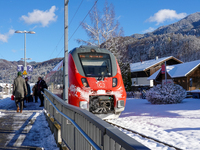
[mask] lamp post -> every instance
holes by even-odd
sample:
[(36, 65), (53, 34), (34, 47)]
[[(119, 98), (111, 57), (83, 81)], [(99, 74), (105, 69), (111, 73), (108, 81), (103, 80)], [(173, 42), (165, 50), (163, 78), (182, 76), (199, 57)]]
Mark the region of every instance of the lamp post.
[[(26, 58), (26, 60), (32, 60), (32, 58)], [(24, 59), (25, 58), (21, 58), (22, 62)]]
[(27, 70), (26, 61), (26, 33), (32, 34), (36, 34), (35, 33), (34, 31), (28, 31), (24, 30), (26, 31), (21, 31), (18, 30), (14, 32), (17, 33), (24, 33), (24, 70)]

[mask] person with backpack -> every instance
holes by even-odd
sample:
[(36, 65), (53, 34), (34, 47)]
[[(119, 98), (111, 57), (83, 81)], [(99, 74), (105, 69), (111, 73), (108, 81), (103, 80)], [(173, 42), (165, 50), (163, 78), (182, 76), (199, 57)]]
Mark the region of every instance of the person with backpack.
[(47, 85), (45, 81), (40, 77), (38, 77), (37, 87), (38, 91), (36, 92), (38, 92), (38, 96), (41, 102), (41, 105), (38, 107), (43, 107), (44, 105), (44, 97), (42, 93), (40, 92), (44, 92), (44, 88), (47, 88)]

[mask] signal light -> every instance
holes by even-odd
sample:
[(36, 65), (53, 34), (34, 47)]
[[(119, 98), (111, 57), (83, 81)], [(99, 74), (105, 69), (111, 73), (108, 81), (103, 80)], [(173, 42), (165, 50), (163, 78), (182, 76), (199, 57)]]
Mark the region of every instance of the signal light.
[(88, 102), (86, 101), (80, 101), (79, 105), (81, 109), (88, 109)]
[(117, 78), (113, 78), (112, 86), (115, 87), (117, 86)]
[(89, 87), (89, 85), (86, 78), (81, 78), (82, 83), (84, 87)]
[(124, 107), (124, 100), (121, 100), (117, 101), (117, 108), (121, 108)]

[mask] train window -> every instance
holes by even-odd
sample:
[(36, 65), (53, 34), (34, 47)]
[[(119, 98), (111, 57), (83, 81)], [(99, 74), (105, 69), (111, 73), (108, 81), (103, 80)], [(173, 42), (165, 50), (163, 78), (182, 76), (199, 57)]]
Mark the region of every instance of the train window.
[(86, 77), (111, 77), (112, 75), (112, 71), (111, 62), (109, 54), (95, 53), (82, 53), (78, 55), (81, 63)]

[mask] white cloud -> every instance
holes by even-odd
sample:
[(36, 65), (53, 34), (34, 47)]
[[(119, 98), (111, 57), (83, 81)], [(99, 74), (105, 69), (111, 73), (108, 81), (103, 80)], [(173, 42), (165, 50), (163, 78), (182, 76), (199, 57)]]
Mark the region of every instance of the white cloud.
[(43, 27), (44, 27), (48, 26), (50, 22), (55, 22), (57, 20), (57, 16), (55, 14), (56, 6), (53, 6), (48, 10), (45, 11), (37, 10), (32, 11), (34, 12), (28, 13), (28, 16), (23, 15), (20, 19), (24, 21), (26, 22), (24, 23), (31, 24), (40, 24), (41, 22), (42, 26)]
[(10, 29), (8, 33), (2, 34), (0, 32), (0, 41), (4, 42), (8, 42), (8, 38), (12, 35), (13, 35), (15, 31), (16, 30)]
[(149, 28), (143, 31), (143, 33), (146, 33), (151, 32), (155, 30), (155, 28), (149, 27)]
[(12, 52), (14, 53), (18, 52), (17, 51), (13, 49)]
[(156, 26), (157, 25), (160, 25), (158, 24), (165, 22), (163, 21), (170, 20), (181, 19), (185, 17), (186, 17), (187, 14), (186, 13), (182, 13), (176, 14), (178, 13), (174, 10), (167, 9), (164, 9), (160, 10), (148, 19), (147, 20), (147, 21), (152, 22), (157, 22)]

